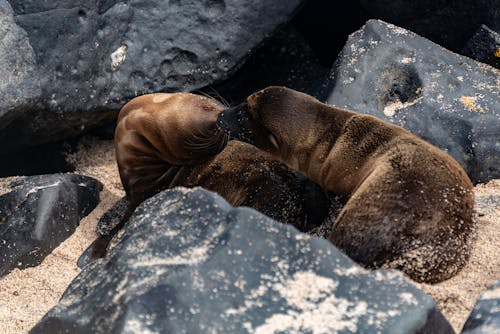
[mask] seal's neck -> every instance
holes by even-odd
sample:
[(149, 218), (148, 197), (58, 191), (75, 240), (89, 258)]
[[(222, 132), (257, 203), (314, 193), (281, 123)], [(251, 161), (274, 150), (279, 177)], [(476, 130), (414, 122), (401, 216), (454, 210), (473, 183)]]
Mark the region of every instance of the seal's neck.
[(338, 139), (344, 131), (344, 126), (350, 118), (357, 114), (347, 110), (341, 109), (318, 102), (313, 113), (314, 118), (308, 126), (304, 126), (303, 133), (299, 134), (300, 142), (290, 145), (279, 154), (279, 159), (290, 167), (303, 173), (315, 182), (322, 186), (322, 179), (321, 170), (331, 151)]

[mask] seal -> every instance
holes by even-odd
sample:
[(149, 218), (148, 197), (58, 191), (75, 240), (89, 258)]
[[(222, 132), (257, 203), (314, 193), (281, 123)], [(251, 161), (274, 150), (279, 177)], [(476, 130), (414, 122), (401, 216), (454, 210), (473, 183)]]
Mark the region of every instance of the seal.
[(133, 99), (122, 108), (118, 116), (115, 134), (115, 151), (120, 177), (131, 207), (135, 208), (140, 203), (154, 194), (176, 183), (186, 172), (185, 167), (207, 161), (223, 149), (227, 142), (226, 137), (222, 132), (217, 130), (216, 121), (220, 112), (224, 109), (224, 105), (213, 99), (203, 96), (187, 93), (157, 93), (143, 95)]
[[(328, 200), (324, 191), (305, 177), (291, 170), (268, 155), (249, 144), (234, 142), (227, 145), (228, 136), (216, 126), (217, 117), (226, 107), (216, 100), (205, 96), (187, 93), (157, 93), (144, 95), (133, 99), (124, 106), (119, 113), (115, 133), (115, 151), (120, 177), (127, 196), (127, 209), (113, 228), (106, 228), (106, 233), (99, 236), (89, 248), (89, 256), (94, 259), (104, 256), (108, 245), (112, 238), (123, 226), (138, 205), (148, 198), (163, 190), (179, 186), (191, 187), (200, 186), (218, 193), (234, 206), (249, 206), (279, 221), (293, 225), (304, 231), (321, 224), (328, 213)], [(79, 263), (83, 264), (88, 260), (82, 259)]]
[(400, 269), (416, 281), (434, 283), (450, 278), (463, 267), (469, 256), (469, 243), (473, 228), (473, 198), (472, 185), (466, 173), (456, 161), (447, 154), (402, 128), (372, 116), (341, 109), (322, 103), (310, 96), (284, 87), (269, 87), (249, 96), (242, 104), (224, 111), (218, 116), (218, 126), (232, 137), (254, 145), (294, 169), (301, 171), (324, 189), (344, 198), (346, 203), (333, 225), (329, 240), (356, 261), (370, 268), (393, 268)]

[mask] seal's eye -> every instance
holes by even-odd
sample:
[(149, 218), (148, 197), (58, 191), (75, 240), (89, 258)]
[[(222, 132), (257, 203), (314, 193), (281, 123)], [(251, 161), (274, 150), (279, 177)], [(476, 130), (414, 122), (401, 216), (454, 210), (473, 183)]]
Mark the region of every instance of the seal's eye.
[(269, 133), (268, 136), (268, 138), (271, 143), (274, 147), (275, 148), (278, 150), (279, 150), (279, 147), (278, 142), (275, 136), (271, 133)]

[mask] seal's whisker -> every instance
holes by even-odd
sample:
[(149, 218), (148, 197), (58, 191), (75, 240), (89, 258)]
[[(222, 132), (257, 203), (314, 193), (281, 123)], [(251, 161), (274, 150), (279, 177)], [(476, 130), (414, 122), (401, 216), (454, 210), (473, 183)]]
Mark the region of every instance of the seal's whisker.
[(225, 107), (229, 108), (230, 106), (229, 102), (219, 94), (215, 88), (211, 87), (210, 88), (214, 93), (216, 96), (218, 101), (222, 103)]

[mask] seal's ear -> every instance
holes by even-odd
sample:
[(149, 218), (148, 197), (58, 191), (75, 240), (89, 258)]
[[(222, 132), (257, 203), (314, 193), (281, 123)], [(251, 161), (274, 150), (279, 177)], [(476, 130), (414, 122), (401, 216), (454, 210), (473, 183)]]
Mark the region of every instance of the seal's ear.
[(245, 102), (233, 107), (226, 109), (218, 116), (217, 123), (218, 128), (227, 133), (232, 138), (237, 139), (254, 145), (256, 135), (255, 131), (254, 121), (249, 113), (247, 103)]

